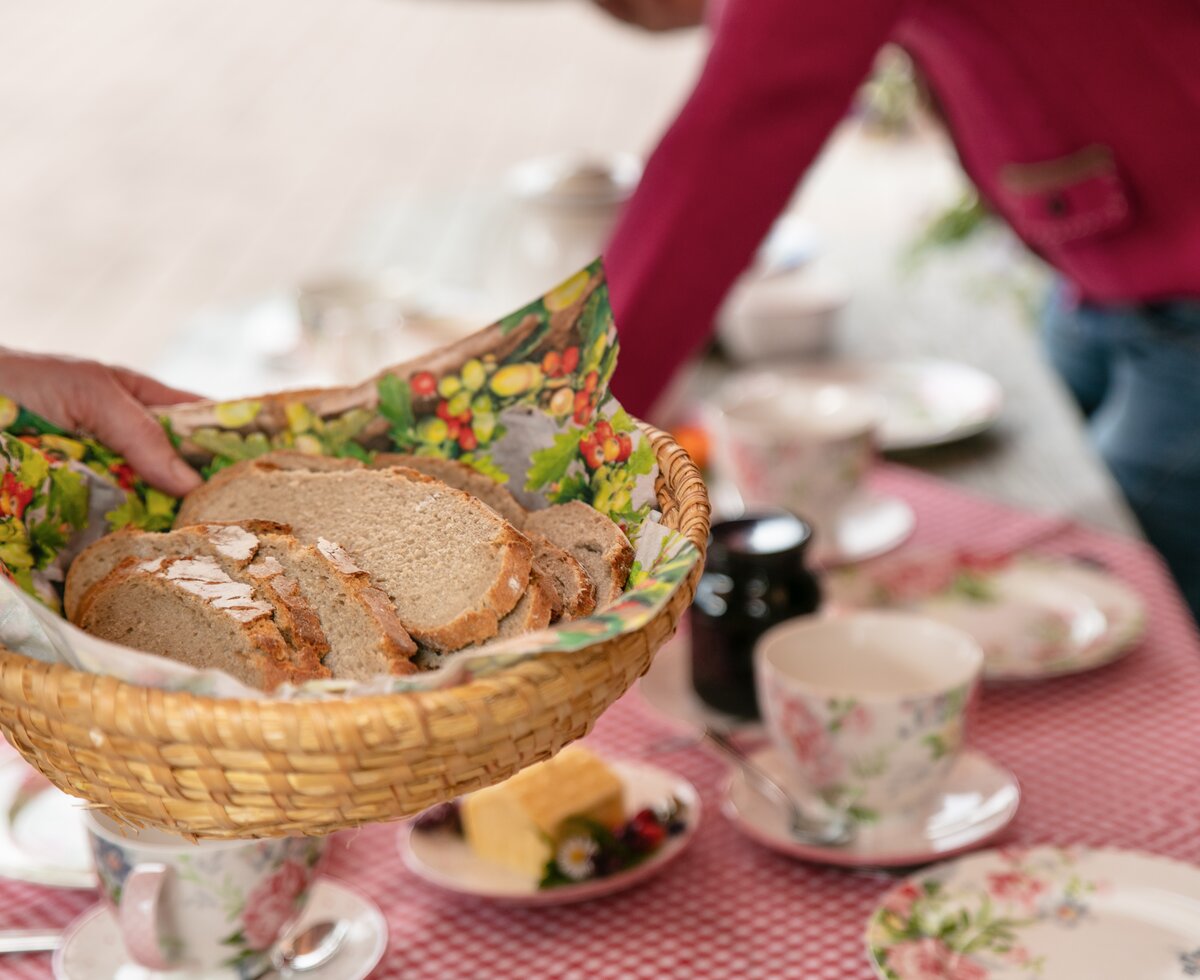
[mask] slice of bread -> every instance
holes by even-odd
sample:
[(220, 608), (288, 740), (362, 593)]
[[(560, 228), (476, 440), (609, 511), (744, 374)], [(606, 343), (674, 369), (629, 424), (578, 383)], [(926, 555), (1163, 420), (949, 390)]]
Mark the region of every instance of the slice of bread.
[(596, 607), (596, 589), (584, 568), (571, 554), (556, 545), (543, 535), (527, 529), (525, 533), (533, 546), (535, 568), (548, 578), (555, 589), (558, 599), (555, 619), (570, 620), (588, 616)]
[(259, 561), (276, 562), (295, 580), (317, 613), (331, 645), (324, 661), (335, 679), (366, 680), (381, 674), (408, 674), (416, 669), (410, 661), (417, 647), (398, 618), (394, 605), (385, 593), (373, 586), (366, 573), (353, 564), (340, 546), (321, 538), (315, 546), (302, 544), (291, 535), (260, 534)]
[(273, 622), (273, 605), (259, 597), (252, 585), (229, 578), (214, 558), (184, 558), (126, 559), (88, 591), (78, 610), (78, 625), (96, 636), (202, 668), (221, 669), (250, 686), (270, 691), (283, 682), (299, 683), (322, 675), (295, 663), (295, 654)]
[(533, 553), (529, 542), (493, 510), (467, 494), (411, 469), (349, 469), (319, 472), (275, 466), (269, 455), (224, 469), (184, 499), (176, 525), (247, 519), (273, 520), (290, 525), (299, 540), (314, 544), (323, 537), (343, 545), (353, 562), (389, 595), (405, 628), (418, 642), (439, 652), (457, 649), (495, 636), (500, 619), (512, 611), (528, 586)]
[(550, 625), (557, 596), (553, 587), (541, 573), (535, 569), (531, 574), (530, 585), (512, 612), (501, 620), (497, 634), (493, 639), (500, 640), (543, 629)]
[(390, 453), (378, 453), (371, 465), (375, 468), (384, 468), (400, 466), (416, 470), (441, 481), (450, 486), (464, 491), (478, 498), (519, 529), (524, 523), (526, 511), (507, 488), (469, 466), (455, 460), (415, 455)]
[(283, 566), (271, 557), (254, 561), (244, 569), (244, 579), (241, 574), (229, 577), (235, 581), (252, 582), (259, 596), (272, 606), (274, 623), (292, 651), (292, 659), (299, 669), (315, 677), (331, 677), (330, 669), (322, 662), (331, 648), (319, 618), (301, 590), (295, 579), (285, 573)]
[(98, 540), (81, 554), (72, 565), (67, 579), (66, 604), (69, 617), (75, 621), (80, 599), (97, 582), (128, 558), (183, 557), (200, 554), (216, 558), (224, 571), (233, 578), (252, 581), (247, 566), (270, 560), (278, 563), (313, 610), (330, 645), (322, 661), (336, 679), (367, 679), (378, 674), (405, 674), (415, 670), (410, 660), (417, 648), (399, 620), (391, 600), (371, 583), (367, 574), (353, 565), (343, 550), (324, 539), (314, 546), (297, 542), (287, 525), (266, 521), (183, 526), (167, 533), (154, 533), (125, 529)]
[(125, 528), (99, 539), (79, 554), (71, 564), (66, 578), (64, 594), (64, 611), (73, 622), (80, 603), (87, 591), (127, 558), (182, 557), (195, 554), (219, 557), (227, 571), (231, 568), (243, 567), (256, 557), (259, 533), (288, 533), (289, 527), (273, 522), (252, 521), (236, 523), (214, 523), (204, 527), (185, 528), (168, 534), (146, 532), (133, 528)]
[(603, 609), (617, 599), (624, 590), (634, 556), (634, 550), (625, 535), (616, 524), (593, 508), (577, 500), (529, 512), (524, 529), (543, 535), (556, 545), (570, 553), (585, 570), (596, 590), (596, 610)]

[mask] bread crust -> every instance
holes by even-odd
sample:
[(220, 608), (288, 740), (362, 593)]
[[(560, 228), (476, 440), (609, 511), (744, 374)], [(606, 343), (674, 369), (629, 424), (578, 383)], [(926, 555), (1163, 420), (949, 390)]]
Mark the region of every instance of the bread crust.
[[(596, 607), (596, 590), (586, 570), (571, 554), (536, 531), (526, 530), (525, 534), (534, 548), (534, 564), (548, 574), (552, 583), (559, 587), (560, 608), (558, 617), (564, 620), (571, 620), (588, 616)], [(553, 562), (561, 563), (567, 570), (567, 582), (548, 572), (548, 565)]]
[(595, 609), (602, 609), (615, 601), (624, 592), (635, 555), (633, 547), (617, 525), (592, 507), (578, 500), (561, 504), (555, 504), (541, 510), (531, 512), (526, 523), (526, 531), (540, 532), (561, 548), (571, 551), (570, 542), (556, 535), (555, 518), (575, 519), (586, 522), (605, 541), (602, 556), (606, 571), (604, 578), (598, 581), (592, 576), (595, 589)]

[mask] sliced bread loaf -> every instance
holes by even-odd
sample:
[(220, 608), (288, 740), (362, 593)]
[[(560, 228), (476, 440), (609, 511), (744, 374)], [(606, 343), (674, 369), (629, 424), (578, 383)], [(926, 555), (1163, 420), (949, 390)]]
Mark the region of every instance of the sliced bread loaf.
[(596, 590), (596, 609), (602, 609), (617, 599), (624, 590), (633, 561), (634, 551), (627, 538), (617, 525), (593, 508), (578, 500), (529, 512), (525, 525), (525, 531), (543, 535), (556, 545), (570, 553), (584, 569)]
[(513, 609), (528, 586), (533, 554), (529, 542), (490, 508), (463, 492), (410, 469), (350, 469), (321, 472), (277, 467), (268, 456), (224, 469), (184, 499), (176, 525), (251, 518), (286, 522), (301, 541), (314, 544), (323, 537), (343, 545), (354, 565), (364, 570), (394, 602), (401, 622), (413, 638), (436, 651), (453, 650), (495, 636), (501, 619)]
[(410, 661), (417, 647), (398, 618), (394, 605), (385, 593), (373, 586), (367, 574), (355, 565), (340, 546), (322, 538), (315, 545), (304, 545), (289, 535), (263, 534), (260, 538), (260, 562), (276, 562), (296, 581), (317, 613), (331, 645), (324, 662), (336, 679), (366, 680), (381, 674), (408, 674), (416, 669)]
[(596, 607), (596, 589), (584, 568), (572, 555), (536, 531), (526, 530), (526, 535), (534, 549), (534, 566), (553, 584), (557, 597), (555, 619), (571, 620), (589, 615)]
[(74, 620), (80, 603), (87, 591), (127, 558), (182, 557), (190, 555), (209, 555), (220, 558), (225, 569), (243, 567), (251, 561), (257, 552), (259, 533), (287, 533), (290, 529), (285, 525), (264, 521), (250, 521), (237, 523), (215, 523), (202, 527), (184, 528), (169, 534), (145, 532), (135, 528), (125, 528), (99, 539), (79, 554), (71, 564), (66, 578), (64, 594), (64, 609), (68, 618)]
[(416, 470), (479, 498), (515, 527), (520, 528), (524, 521), (526, 512), (509, 490), (489, 477), (458, 461), (435, 457), (390, 453), (378, 453), (371, 465), (375, 468), (401, 466)]
[[(323, 539), (314, 546), (296, 541), (287, 525), (265, 521), (184, 526), (161, 534), (125, 529), (101, 539), (84, 551), (72, 565), (67, 581), (67, 612), (75, 621), (80, 598), (97, 582), (128, 558), (182, 557), (201, 555), (213, 557), (231, 578), (257, 583), (249, 571), (265, 562), (274, 562), (295, 584), (314, 612), (330, 645), (322, 661), (336, 679), (367, 679), (378, 674), (402, 674), (412, 672), (411, 658), (417, 648), (399, 620), (389, 597), (372, 585), (366, 573), (352, 564), (342, 548)], [(276, 605), (276, 625), (283, 625)], [(290, 617), (284, 609), (283, 622)]]
[(183, 558), (127, 559), (89, 590), (78, 608), (78, 625), (96, 636), (202, 668), (220, 668), (250, 686), (271, 690), (284, 682), (298, 683), (323, 675), (295, 662), (295, 654), (273, 621), (273, 605), (259, 597), (252, 585), (229, 578), (214, 558)]

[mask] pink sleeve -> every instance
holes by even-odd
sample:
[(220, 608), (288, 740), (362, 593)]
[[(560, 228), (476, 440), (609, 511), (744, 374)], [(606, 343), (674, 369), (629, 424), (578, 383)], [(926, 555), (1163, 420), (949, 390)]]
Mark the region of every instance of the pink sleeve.
[(622, 346), (613, 391), (632, 412), (646, 412), (676, 369), (707, 337), (716, 307), (744, 267), (843, 112), (907, 0), (727, 0), (718, 18), (714, 42), (702, 74), (690, 98), (648, 162), (643, 180), (624, 212), (605, 255), (615, 317)]

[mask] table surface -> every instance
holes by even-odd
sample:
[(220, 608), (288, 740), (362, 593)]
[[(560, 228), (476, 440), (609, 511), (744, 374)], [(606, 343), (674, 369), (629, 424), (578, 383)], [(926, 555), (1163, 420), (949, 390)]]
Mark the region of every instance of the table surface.
[[(470, 978), (718, 980), (765, 976), (809, 980), (855, 980), (872, 976), (862, 939), (867, 917), (897, 877), (892, 873), (835, 869), (794, 861), (746, 840), (720, 812), (721, 790), (728, 773), (724, 761), (697, 747), (679, 747), (679, 725), (655, 713), (634, 690), (601, 719), (589, 740), (612, 757), (642, 758), (686, 776), (701, 792), (701, 828), (687, 853), (657, 876), (634, 890), (583, 905), (538, 909), (512, 909), (443, 893), (418, 881), (400, 862), (397, 825), (375, 825), (336, 837), (328, 871), (358, 887), (381, 906), (391, 931), (388, 952), (375, 976), (383, 980), (466, 980)], [(1143, 543), (1009, 510), (894, 466), (876, 475), (877, 489), (903, 495), (920, 518), (914, 549), (972, 544), (989, 551), (1037, 540), (1037, 551), (1057, 555), (1084, 555), (1116, 573), (1145, 599), (1149, 616), (1145, 638), (1127, 657), (1097, 671), (1050, 681), (987, 687), (969, 737), (973, 745), (1013, 770), (1022, 787), (1021, 809), (999, 843), (1121, 847), (1200, 863), (1200, 784), (1193, 763), (1200, 745), (1200, 640), (1157, 558)], [(0, 883), (0, 928), (62, 927), (96, 901), (93, 894)], [(4, 977), (44, 978), (45, 954), (6, 957)]]

